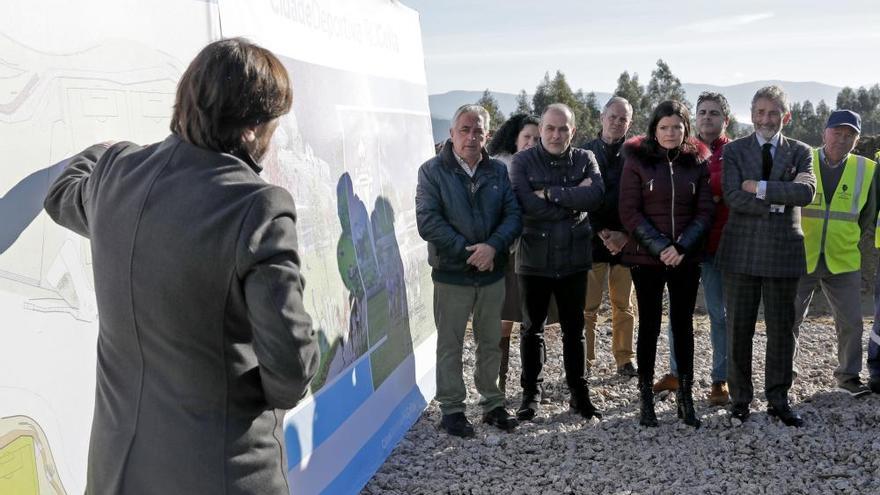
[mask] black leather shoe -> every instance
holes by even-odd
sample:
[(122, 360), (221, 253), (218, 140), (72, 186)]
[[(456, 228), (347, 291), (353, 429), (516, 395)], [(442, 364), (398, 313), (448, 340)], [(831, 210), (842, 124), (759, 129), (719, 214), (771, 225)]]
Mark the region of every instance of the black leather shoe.
[(767, 410), (768, 415), (779, 419), (787, 426), (800, 427), (804, 426), (804, 421), (801, 416), (796, 413), (787, 405), (778, 407), (769, 406)]
[(572, 412), (580, 415), (586, 419), (590, 419), (594, 417), (598, 419), (602, 419), (602, 414), (593, 405), (589, 397), (589, 391), (585, 388), (582, 392), (576, 395), (573, 395), (570, 401), (570, 412)]
[(736, 419), (744, 423), (748, 418), (750, 414), (749, 408), (748, 404), (734, 404), (729, 411), (731, 419)]
[(448, 433), (448, 434), (464, 438), (473, 437), (475, 434), (473, 427), (462, 412), (445, 415), (441, 418), (440, 428)]
[(516, 418), (521, 421), (528, 421), (534, 419), (539, 408), (540, 398), (538, 395), (524, 395), (522, 402), (516, 413)]
[(872, 378), (869, 382), (869, 387), (874, 394), (880, 394), (880, 378)]
[(499, 406), (484, 414), (482, 419), (483, 423), (488, 424), (509, 432), (515, 429), (519, 424), (516, 418), (511, 415), (504, 407)]
[(580, 415), (586, 419), (590, 419), (594, 417), (598, 419), (602, 419), (602, 414), (591, 403), (583, 407), (571, 407), (569, 411)]

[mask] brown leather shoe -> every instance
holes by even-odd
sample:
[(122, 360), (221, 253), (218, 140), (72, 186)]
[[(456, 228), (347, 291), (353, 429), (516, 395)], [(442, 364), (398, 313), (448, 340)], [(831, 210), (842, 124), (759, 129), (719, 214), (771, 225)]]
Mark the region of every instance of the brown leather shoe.
[(679, 386), (679, 382), (678, 377), (671, 374), (665, 374), (662, 378), (653, 385), (653, 391), (655, 394), (664, 391), (677, 391)]
[(723, 381), (713, 383), (708, 398), (710, 405), (715, 406), (723, 406), (729, 404), (729, 393), (727, 383)]

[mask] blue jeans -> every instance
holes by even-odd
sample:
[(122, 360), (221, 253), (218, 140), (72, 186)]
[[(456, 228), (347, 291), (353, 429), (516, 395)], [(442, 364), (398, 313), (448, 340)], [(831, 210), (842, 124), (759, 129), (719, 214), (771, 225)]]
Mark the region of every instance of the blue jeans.
[[(703, 286), (705, 304), (710, 320), (710, 336), (712, 347), (713, 361), (711, 376), (712, 382), (727, 381), (727, 347), (726, 314), (724, 305), (722, 273), (714, 265), (714, 256), (707, 256), (706, 260), (701, 264), (701, 282)], [(674, 340), (671, 332), (671, 328), (667, 328), (670, 351), (670, 371), (673, 375), (678, 376), (678, 371), (675, 363)], [(877, 364), (878, 368), (878, 376), (880, 376), (880, 356), (878, 356)]]
[(867, 366), (871, 380), (880, 380), (880, 270), (878, 270), (875, 278), (874, 301), (875, 310), (873, 327), (869, 337), (867, 357)]

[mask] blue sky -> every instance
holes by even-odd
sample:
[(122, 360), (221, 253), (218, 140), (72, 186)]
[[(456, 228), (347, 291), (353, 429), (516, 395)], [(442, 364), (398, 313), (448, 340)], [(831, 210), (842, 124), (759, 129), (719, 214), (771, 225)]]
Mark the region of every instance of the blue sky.
[(795, 1), (758, 2), (749, 0), (709, 1), (688, 0), (648, 1), (612, 0), (601, 2), (568, 0), (532, 1), (401, 0), (420, 13), (429, 93), (438, 93), (456, 89), (503, 91), (514, 93), (524, 88), (530, 93), (546, 71), (563, 70), (573, 88), (611, 92), (621, 71), (637, 72), (645, 84), (658, 58), (663, 58), (683, 82), (729, 85), (756, 80), (816, 81), (841, 86), (871, 85), (880, 82), (880, 0)]

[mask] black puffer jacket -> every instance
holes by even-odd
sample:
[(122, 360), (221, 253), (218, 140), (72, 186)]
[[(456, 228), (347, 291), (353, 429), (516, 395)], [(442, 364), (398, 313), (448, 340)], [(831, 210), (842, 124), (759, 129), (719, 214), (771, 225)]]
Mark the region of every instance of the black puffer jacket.
[[(586, 212), (593, 211), (601, 205), (604, 192), (604, 185), (593, 152), (581, 149), (570, 148), (559, 156), (550, 155), (541, 144), (514, 155), (511, 167), (511, 184), (523, 211), (523, 231), (517, 247), (516, 260), (516, 273), (521, 274), (559, 278), (575, 273), (589, 270), (591, 263), (591, 248), (590, 243), (592, 232)], [(538, 190), (546, 190), (547, 199), (539, 197), (533, 193)], [(588, 176), (593, 182), (588, 186), (578, 186)]]
[(623, 262), (629, 265), (663, 265), (658, 256), (667, 247), (674, 245), (680, 254), (685, 254), (684, 262), (699, 262), (704, 253), (704, 241), (710, 227), (714, 210), (706, 160), (710, 154), (708, 148), (697, 140), (692, 141), (693, 146), (689, 151), (673, 152), (668, 157), (666, 151), (655, 152), (642, 135), (628, 140), (624, 146), (624, 165), (621, 179), (619, 208), (622, 223), (633, 239), (624, 247)]

